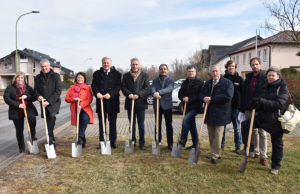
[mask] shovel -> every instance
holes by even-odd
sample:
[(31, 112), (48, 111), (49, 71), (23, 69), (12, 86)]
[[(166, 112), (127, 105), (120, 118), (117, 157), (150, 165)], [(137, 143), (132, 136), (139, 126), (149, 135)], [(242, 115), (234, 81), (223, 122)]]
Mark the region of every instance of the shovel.
[(156, 104), (156, 132), (155, 141), (152, 141), (152, 154), (156, 155), (160, 155), (160, 147), (158, 138), (159, 120), (159, 99), (157, 99)]
[[(82, 154), (82, 145), (80, 144), (78, 144), (79, 132), (79, 120), (80, 110), (78, 111), (77, 109), (77, 120), (76, 135), (76, 142), (74, 143), (72, 143), (72, 157), (80, 157)], [(80, 105), (80, 101), (78, 101), (77, 106), (78, 108)]]
[[(29, 140), (28, 142), (27, 140), (27, 146), (30, 154), (37, 154), (39, 153), (39, 149), (37, 143), (37, 141), (32, 139), (30, 125), (29, 125), (27, 113), (26, 106), (25, 106), (24, 111), (25, 118), (28, 132)], [(23, 97), (22, 99), (21, 97), (22, 101), (22, 105), (23, 104), (25, 105), (24, 101)]]
[(132, 137), (133, 121), (134, 105), (134, 99), (132, 99), (131, 115), (130, 123), (129, 134), (129, 140), (126, 140), (125, 143), (125, 154), (128, 154), (133, 153), (134, 149), (134, 142), (132, 141)]
[(100, 141), (101, 153), (103, 155), (111, 155), (111, 148), (110, 141), (106, 141), (106, 132), (104, 118), (103, 103), (103, 99), (100, 99), (101, 104), (101, 108), (102, 122), (102, 126), (104, 141)]
[[(55, 149), (53, 144), (50, 145), (49, 142), (49, 138), (48, 129), (47, 122), (46, 118), (45, 107), (41, 105), (42, 107), (44, 120), (45, 130), (47, 140), (47, 144), (45, 144), (45, 147), (48, 159), (52, 159), (56, 158), (56, 156)], [(46, 99), (42, 99), (42, 105), (43, 103), (45, 100)]]
[(251, 118), (250, 127), (248, 137), (247, 145), (246, 150), (242, 155), (242, 157), (238, 171), (242, 173), (245, 171), (249, 158), (249, 153), (250, 145), (252, 134), (253, 127), (255, 114), (255, 109), (252, 109), (252, 113)]
[(181, 137), (181, 136), (183, 125), (184, 118), (185, 116), (187, 103), (185, 101), (183, 113), (181, 126), (178, 137), (178, 141), (177, 143), (173, 143), (173, 145), (171, 155), (173, 157), (179, 158), (181, 154), (182, 149), (182, 145), (180, 144), (179, 144)]
[(199, 150), (200, 144), (200, 139), (202, 135), (203, 128), (206, 115), (207, 111), (208, 104), (206, 104), (205, 107), (203, 117), (201, 122), (201, 126), (199, 131), (198, 140), (198, 145), (197, 143), (196, 148), (192, 148), (188, 161), (189, 164), (196, 165), (199, 159), (200, 153), (200, 148)]

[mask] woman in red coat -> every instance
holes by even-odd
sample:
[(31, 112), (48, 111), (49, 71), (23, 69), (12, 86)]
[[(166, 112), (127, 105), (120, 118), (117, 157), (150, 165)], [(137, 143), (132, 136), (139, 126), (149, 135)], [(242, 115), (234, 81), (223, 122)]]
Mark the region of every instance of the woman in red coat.
[[(71, 125), (77, 125), (76, 119), (77, 113), (77, 111), (80, 111), (79, 118), (79, 135), (78, 144), (82, 144), (83, 149), (85, 146), (86, 141), (85, 136), (85, 131), (89, 122), (90, 124), (94, 123), (93, 117), (93, 113), (92, 109), (90, 105), (93, 101), (93, 97), (92, 92), (90, 86), (89, 86), (85, 84), (86, 80), (86, 76), (84, 72), (80, 72), (76, 74), (75, 79), (75, 84), (71, 86), (70, 87), (66, 96), (65, 99), (66, 102), (71, 103), (70, 107), (71, 113)], [(78, 107), (78, 101), (80, 101), (80, 105)]]

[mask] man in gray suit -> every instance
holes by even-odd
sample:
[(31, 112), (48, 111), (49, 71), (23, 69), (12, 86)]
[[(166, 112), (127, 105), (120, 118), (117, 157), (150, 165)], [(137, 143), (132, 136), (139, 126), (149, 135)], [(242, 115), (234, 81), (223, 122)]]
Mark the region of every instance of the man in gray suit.
[[(161, 64), (159, 67), (159, 76), (153, 80), (152, 85), (151, 91), (154, 98), (154, 102), (153, 104), (155, 112), (155, 120), (156, 118), (156, 103), (158, 98), (159, 100), (159, 142), (161, 142), (161, 128), (162, 114), (164, 114), (165, 121), (166, 125), (167, 138), (168, 148), (172, 151), (173, 139), (172, 116), (172, 92), (174, 88), (174, 82), (173, 78), (172, 78), (167, 75), (168, 73), (168, 66), (165, 64)], [(155, 138), (156, 136), (156, 130), (155, 132)]]

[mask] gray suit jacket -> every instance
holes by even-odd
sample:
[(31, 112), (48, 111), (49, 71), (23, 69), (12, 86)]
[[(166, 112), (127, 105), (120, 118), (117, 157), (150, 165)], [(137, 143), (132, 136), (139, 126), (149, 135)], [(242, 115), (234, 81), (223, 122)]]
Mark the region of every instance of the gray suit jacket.
[[(160, 77), (157, 77), (153, 80), (151, 90), (152, 96), (155, 92), (159, 92), (160, 96), (162, 97), (160, 100), (160, 108), (162, 108), (164, 110), (172, 109), (172, 92), (174, 88), (174, 79), (168, 76), (167, 76), (162, 80), (161, 81)], [(156, 109), (156, 99), (154, 99), (153, 104), (155, 111)]]

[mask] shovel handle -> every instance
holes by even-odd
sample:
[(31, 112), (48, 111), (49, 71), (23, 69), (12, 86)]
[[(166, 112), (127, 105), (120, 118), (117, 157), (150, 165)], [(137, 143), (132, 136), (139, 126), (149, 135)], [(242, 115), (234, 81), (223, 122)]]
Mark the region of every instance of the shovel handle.
[(45, 108), (43, 105), (43, 104), (46, 99), (43, 98), (42, 100), (42, 104), (41, 104), (43, 112), (44, 122), (46, 135), (47, 139), (47, 143), (49, 144), (49, 140), (48, 129), (46, 117)]
[(102, 127), (104, 139), (106, 141), (105, 125), (104, 118), (103, 102), (103, 99), (100, 99), (101, 106), (101, 110), (102, 122)]
[(201, 119), (201, 124), (198, 137), (198, 144), (197, 144), (199, 148), (200, 143), (200, 139), (202, 135), (203, 128), (207, 112), (208, 105), (206, 102), (205, 107), (202, 120)]
[(156, 104), (156, 141), (158, 141), (158, 135), (159, 125), (158, 127), (159, 121), (159, 100), (157, 97)]
[(181, 127), (179, 133), (179, 137), (181, 137), (182, 130), (183, 126), (183, 123), (186, 112), (187, 102), (184, 103), (184, 108), (182, 118)]
[(134, 109), (134, 104), (135, 100), (133, 98), (132, 101), (131, 112), (130, 127), (130, 132), (129, 136), (130, 134), (129, 140), (133, 139), (132, 138), (133, 123), (133, 119)]
[[(27, 106), (25, 106), (24, 111), (24, 112), (26, 123), (27, 128), (29, 137), (32, 144), (31, 130), (30, 127), (28, 120), (27, 112), (26, 107)], [(24, 105), (25, 105), (25, 103), (23, 98), (21, 98), (23, 106)]]
[(79, 139), (78, 135), (79, 137), (79, 117), (81, 110), (78, 111), (78, 107), (80, 106), (80, 101), (77, 101), (77, 119), (76, 134), (76, 140), (78, 143), (78, 137)]
[(251, 117), (250, 126), (248, 138), (247, 142), (246, 155), (247, 157), (249, 154), (250, 144), (251, 142), (253, 127), (255, 115), (255, 111), (257, 110), (253, 109), (252, 108), (252, 113)]

